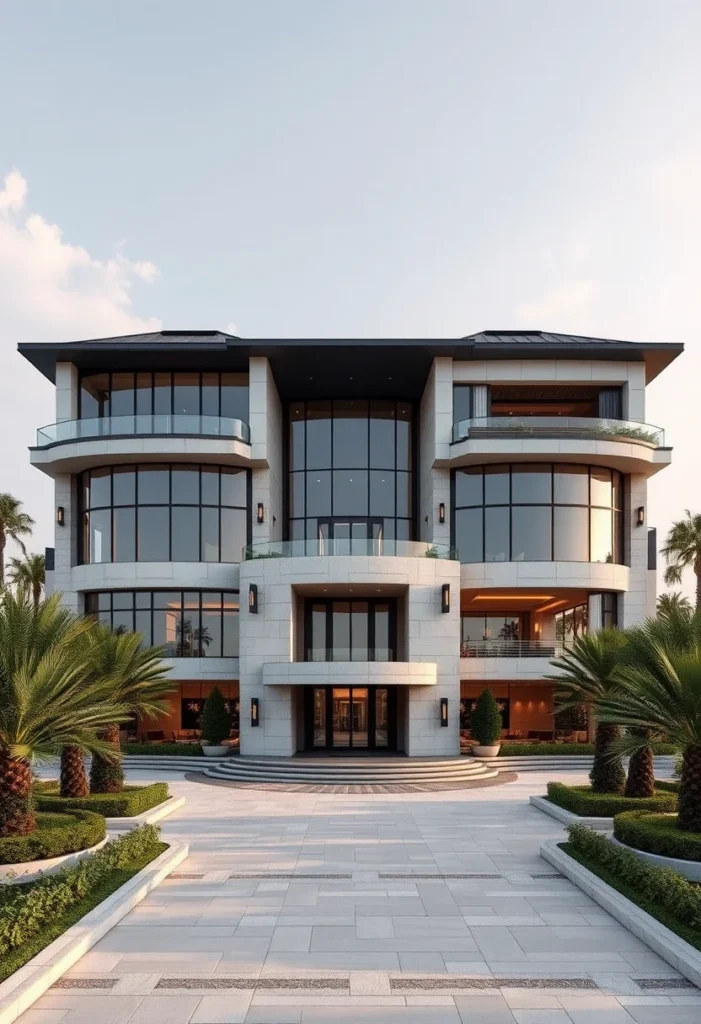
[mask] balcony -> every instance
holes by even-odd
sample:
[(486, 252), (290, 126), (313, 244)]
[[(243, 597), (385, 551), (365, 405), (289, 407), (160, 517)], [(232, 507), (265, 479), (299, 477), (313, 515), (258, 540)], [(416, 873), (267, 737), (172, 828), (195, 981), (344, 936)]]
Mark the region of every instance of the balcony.
[(397, 650), (390, 647), (380, 647), (370, 648), (366, 647), (349, 648), (337, 647), (330, 648), (318, 647), (307, 648), (305, 652), (305, 661), (310, 662), (356, 662), (360, 661), (367, 662), (393, 662), (397, 660)]
[(462, 680), (484, 682), (491, 680), (522, 682), (542, 682), (555, 672), (551, 664), (552, 659), (561, 655), (564, 649), (562, 643), (553, 641), (527, 640), (515, 640), (497, 638), (480, 641), (461, 641), (460, 646), (460, 675)]
[(250, 427), (240, 419), (201, 415), (177, 415), (139, 415), (69, 420), (48, 425), (38, 429), (36, 447), (40, 449), (69, 442), (107, 438), (179, 436), (229, 438), (250, 444)]
[(564, 649), (562, 643), (556, 642), (550, 643), (538, 640), (520, 640), (495, 638), (478, 641), (461, 641), (460, 646), (460, 658), (552, 658), (559, 657)]
[(661, 428), (645, 423), (598, 418), (555, 416), (523, 416), (515, 415), (467, 419), (453, 424), (451, 445), (447, 446), (447, 458), (438, 463), (452, 466), (500, 462), (506, 457), (511, 461), (527, 461), (537, 457), (554, 460), (608, 466), (627, 473), (639, 473), (650, 476), (671, 462), (671, 450), (665, 446), (665, 435)]
[(244, 560), (297, 557), (362, 556), (383, 556), (411, 558), (456, 559), (456, 553), (447, 545), (430, 543), (421, 541), (394, 540), (383, 538), (325, 539), (309, 539), (278, 541), (255, 542), (244, 550)]

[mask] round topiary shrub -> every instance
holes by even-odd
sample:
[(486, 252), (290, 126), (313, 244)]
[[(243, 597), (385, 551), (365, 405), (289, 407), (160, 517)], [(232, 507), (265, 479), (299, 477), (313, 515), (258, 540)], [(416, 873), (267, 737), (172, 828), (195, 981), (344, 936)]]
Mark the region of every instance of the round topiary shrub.
[(231, 718), (231, 713), (227, 710), (224, 698), (219, 688), (215, 686), (205, 701), (201, 717), (201, 735), (203, 744), (214, 746), (220, 745), (229, 737)]
[(614, 835), (617, 840), (629, 847), (661, 856), (693, 861), (701, 861), (701, 833), (686, 832), (678, 828), (676, 814), (666, 814), (644, 813), (636, 810), (623, 812), (614, 816)]
[(491, 746), (498, 742), (502, 728), (502, 718), (495, 699), (490, 690), (485, 689), (478, 698), (470, 720), (470, 728), (474, 738), (480, 746)]

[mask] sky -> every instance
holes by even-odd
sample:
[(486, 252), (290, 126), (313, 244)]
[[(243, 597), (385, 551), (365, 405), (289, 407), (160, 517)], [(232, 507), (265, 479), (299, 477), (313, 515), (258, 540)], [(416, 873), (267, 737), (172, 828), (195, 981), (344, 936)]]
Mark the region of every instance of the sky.
[[(647, 422), (666, 428), (674, 464), (650, 481), (648, 519), (663, 535), (685, 508), (701, 513), (701, 481), (698, 436), (701, 366), (701, 6), (698, 0), (336, 0), (123, 0), (118, 5), (81, 0), (0, 2), (0, 456), (0, 489), (19, 496), (37, 523), (30, 547), (38, 552), (53, 541), (53, 504), (50, 480), (29, 466), (27, 450), (38, 426), (54, 421), (53, 387), (16, 353), (17, 342), (71, 340), (158, 329), (225, 329), (245, 337), (460, 337), (485, 329), (540, 329), (641, 341), (682, 341), (687, 351), (648, 388)], [(683, 590), (693, 593), (690, 571)]]

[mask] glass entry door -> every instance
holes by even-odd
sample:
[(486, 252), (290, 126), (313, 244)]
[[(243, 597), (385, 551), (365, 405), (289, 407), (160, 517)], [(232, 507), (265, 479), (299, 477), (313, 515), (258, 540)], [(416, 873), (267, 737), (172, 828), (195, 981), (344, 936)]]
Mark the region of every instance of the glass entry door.
[(340, 751), (347, 750), (358, 751), (380, 749), (396, 749), (396, 693), (393, 687), (329, 687), (309, 688), (305, 694), (306, 708), (305, 749)]

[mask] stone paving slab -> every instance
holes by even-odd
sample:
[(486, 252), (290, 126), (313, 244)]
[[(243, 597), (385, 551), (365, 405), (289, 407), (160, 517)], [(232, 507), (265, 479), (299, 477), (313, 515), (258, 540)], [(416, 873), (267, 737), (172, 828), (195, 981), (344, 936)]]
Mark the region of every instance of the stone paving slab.
[(701, 993), (538, 856), (541, 843), (564, 835), (561, 825), (529, 805), (528, 796), (544, 791), (546, 778), (532, 772), (507, 786), (455, 791), (373, 793), (283, 792), (199, 785), (168, 773), (172, 791), (188, 798), (185, 806), (163, 824), (164, 834), (189, 839), (191, 855), (178, 871), (108, 935), (21, 1019), (22, 1024), (131, 1024), (161, 1020), (170, 1024), (459, 1024), (697, 1024), (701, 1017)]

